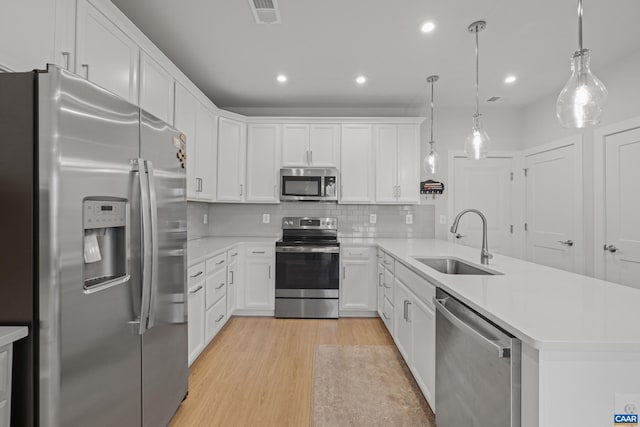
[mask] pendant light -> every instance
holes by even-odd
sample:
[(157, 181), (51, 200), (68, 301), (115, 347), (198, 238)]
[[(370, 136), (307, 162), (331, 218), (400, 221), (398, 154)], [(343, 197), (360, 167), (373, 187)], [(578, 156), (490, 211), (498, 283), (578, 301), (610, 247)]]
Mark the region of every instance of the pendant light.
[(487, 157), (490, 140), (482, 125), (481, 116), (479, 109), (479, 33), (486, 28), (486, 21), (477, 21), (468, 26), (468, 31), (475, 34), (476, 40), (476, 112), (473, 116), (473, 125), (471, 133), (466, 138), (464, 149), (467, 158), (474, 160), (481, 160)]
[(579, 49), (573, 53), (571, 64), (571, 76), (559, 95), (556, 105), (556, 111), (558, 119), (565, 128), (582, 128), (598, 124), (607, 99), (608, 91), (600, 80), (591, 73), (590, 66), (591, 50), (583, 48), (582, 37), (582, 17), (583, 13), (582, 0), (578, 0), (578, 35)]
[(430, 130), (429, 153), (425, 158), (423, 164), (425, 171), (435, 175), (439, 167), (439, 156), (434, 147), (435, 142), (433, 137), (434, 123), (434, 83), (439, 80), (439, 75), (432, 75), (427, 78), (427, 82), (431, 84), (431, 92), (430, 115)]

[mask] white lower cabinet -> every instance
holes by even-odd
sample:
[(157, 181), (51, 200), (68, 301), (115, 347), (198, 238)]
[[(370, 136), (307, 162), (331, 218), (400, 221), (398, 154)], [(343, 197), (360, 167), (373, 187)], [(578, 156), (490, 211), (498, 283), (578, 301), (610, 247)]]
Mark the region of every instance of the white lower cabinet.
[(403, 283), (396, 279), (394, 284), (395, 290), (394, 319), (394, 338), (396, 345), (406, 362), (408, 366), (411, 366), (412, 360), (412, 331), (413, 327), (410, 310), (413, 303), (413, 299), (409, 291)]
[(393, 328), (394, 308), (391, 302), (385, 297), (383, 297), (382, 312), (382, 319), (389, 333), (393, 336)]
[(204, 281), (201, 281), (189, 290), (188, 301), (188, 364), (191, 365), (205, 347), (205, 300)]
[(227, 252), (228, 265), (227, 268), (227, 316), (230, 317), (235, 313), (237, 307), (238, 285), (240, 278), (240, 271), (239, 267), (240, 263), (239, 259), (240, 255), (240, 250), (237, 248), (233, 248)]
[(377, 286), (378, 284), (377, 293), (378, 293), (377, 298), (377, 306), (378, 316), (382, 317), (384, 298), (384, 274), (385, 270), (383, 264), (379, 262), (378, 264), (377, 277)]
[(376, 265), (375, 248), (353, 246), (355, 247), (343, 246), (341, 260), (340, 307), (340, 316), (371, 314), (374, 315), (377, 310), (377, 296)]
[(435, 311), (430, 304), (425, 304), (418, 298), (414, 299), (410, 308), (411, 312), (412, 330), (411, 343), (412, 341), (412, 363), (410, 366), (417, 383), (431, 406), (435, 409), (435, 335), (436, 331), (435, 326)]
[(242, 283), (244, 289), (243, 302), (242, 308), (249, 311), (244, 314), (265, 314), (273, 312), (275, 304), (275, 267), (274, 246), (247, 245), (245, 248), (244, 259), (244, 271)]
[(210, 342), (215, 336), (226, 322), (227, 313), (226, 302), (226, 298), (220, 298), (213, 306), (206, 311), (206, 317), (205, 319), (206, 325), (205, 329), (206, 333), (206, 343)]

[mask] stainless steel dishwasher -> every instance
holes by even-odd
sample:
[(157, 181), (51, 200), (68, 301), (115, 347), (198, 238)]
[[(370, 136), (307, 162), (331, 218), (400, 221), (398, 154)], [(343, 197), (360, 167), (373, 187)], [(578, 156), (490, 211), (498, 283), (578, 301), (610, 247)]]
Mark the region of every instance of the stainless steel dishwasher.
[(434, 301), (436, 308), (436, 422), (438, 427), (521, 427), (521, 342), (440, 289), (438, 289)]

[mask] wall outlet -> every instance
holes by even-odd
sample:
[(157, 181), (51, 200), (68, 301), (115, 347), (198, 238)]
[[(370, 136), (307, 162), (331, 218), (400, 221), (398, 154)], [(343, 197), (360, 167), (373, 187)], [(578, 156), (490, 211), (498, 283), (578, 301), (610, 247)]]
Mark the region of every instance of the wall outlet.
[(203, 224), (206, 225), (208, 224), (208, 214), (206, 213), (204, 214), (203, 215)]
[(263, 214), (262, 216), (262, 220), (263, 224), (269, 224), (270, 222), (270, 214)]
[(615, 393), (615, 414), (639, 414), (640, 408), (640, 394)]
[(375, 224), (377, 221), (377, 215), (375, 214), (370, 214), (370, 218), (369, 221), (371, 224)]
[(447, 223), (447, 219), (446, 215), (440, 215), (439, 218), (439, 223), (442, 225), (446, 225)]
[(410, 225), (413, 224), (413, 215), (411, 214), (407, 214), (405, 218), (406, 224)]

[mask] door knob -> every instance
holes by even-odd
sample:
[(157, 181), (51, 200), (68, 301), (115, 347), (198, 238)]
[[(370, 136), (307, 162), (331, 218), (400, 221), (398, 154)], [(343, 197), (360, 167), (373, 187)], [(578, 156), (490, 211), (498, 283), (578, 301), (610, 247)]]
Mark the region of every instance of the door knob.
[(605, 243), (604, 248), (604, 250), (609, 252), (611, 253), (615, 253), (619, 251), (619, 250), (616, 246), (612, 245), (606, 245)]
[(574, 243), (573, 241), (569, 239), (570, 240), (562, 241), (557, 241), (560, 243), (564, 245), (566, 245), (570, 247), (571, 247), (575, 244)]

